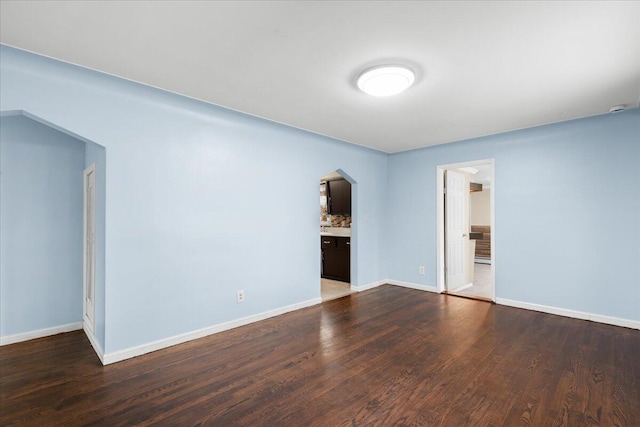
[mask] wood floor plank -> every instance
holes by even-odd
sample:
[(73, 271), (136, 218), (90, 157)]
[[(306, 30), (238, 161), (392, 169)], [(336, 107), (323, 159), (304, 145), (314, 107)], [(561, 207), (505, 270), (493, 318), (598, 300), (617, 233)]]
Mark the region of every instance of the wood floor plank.
[(534, 326), (539, 336), (530, 340), (528, 344), (532, 347), (534, 355), (527, 370), (531, 373), (528, 380), (520, 383), (517, 401), (512, 406), (504, 421), (505, 425), (529, 425), (544, 424), (547, 420), (548, 408), (552, 401), (552, 396), (560, 379), (556, 373), (563, 368), (563, 358), (559, 356), (558, 348), (564, 348), (569, 334), (569, 329), (564, 327), (559, 321), (565, 320), (554, 316), (546, 316), (538, 318), (543, 321)]
[(209, 425), (216, 426), (518, 426), (640, 426), (640, 331), (573, 319), (387, 285), (107, 366), (102, 367), (81, 331), (0, 347), (0, 426), (53, 426)]

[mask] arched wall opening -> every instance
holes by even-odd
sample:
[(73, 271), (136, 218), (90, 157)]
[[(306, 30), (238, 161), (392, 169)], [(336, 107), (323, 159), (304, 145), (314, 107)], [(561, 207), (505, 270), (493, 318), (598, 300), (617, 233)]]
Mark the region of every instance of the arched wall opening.
[(320, 222), (321, 268), (321, 295), (323, 302), (348, 295), (354, 291), (357, 279), (357, 182), (342, 169), (338, 169), (324, 175), (320, 179)]
[(30, 113), (19, 110), (1, 112), (0, 162), (0, 219), (1, 223), (0, 248), (2, 255), (0, 263), (0, 336), (2, 345), (83, 328), (84, 234), (84, 196), (83, 171), (90, 165), (95, 165), (96, 176), (95, 211), (95, 310), (94, 329), (87, 334), (98, 355), (102, 358), (105, 336), (105, 200), (106, 154), (105, 148)]

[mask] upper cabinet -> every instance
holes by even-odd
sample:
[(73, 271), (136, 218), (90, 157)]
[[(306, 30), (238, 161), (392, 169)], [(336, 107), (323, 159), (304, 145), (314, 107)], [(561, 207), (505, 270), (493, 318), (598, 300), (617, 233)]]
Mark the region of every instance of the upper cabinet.
[(351, 184), (347, 181), (341, 178), (340, 180), (327, 181), (328, 204), (327, 202), (328, 213), (335, 215), (351, 215)]

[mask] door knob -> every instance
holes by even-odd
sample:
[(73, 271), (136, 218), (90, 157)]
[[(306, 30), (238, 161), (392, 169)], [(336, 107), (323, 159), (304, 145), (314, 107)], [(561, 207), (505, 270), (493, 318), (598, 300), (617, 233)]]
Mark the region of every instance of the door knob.
[(466, 237), (468, 235), (465, 233), (463, 233), (462, 237)]

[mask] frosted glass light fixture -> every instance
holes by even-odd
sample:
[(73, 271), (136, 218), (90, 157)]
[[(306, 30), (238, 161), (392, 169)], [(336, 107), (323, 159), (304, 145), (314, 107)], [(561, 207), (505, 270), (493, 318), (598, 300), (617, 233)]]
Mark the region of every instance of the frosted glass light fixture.
[(478, 169), (471, 167), (463, 167), (459, 169), (461, 170), (472, 174), (476, 174), (480, 171)]
[(368, 94), (374, 96), (382, 97), (394, 95), (402, 92), (410, 87), (413, 83), (415, 79), (415, 73), (408, 67), (401, 65), (380, 65), (366, 70), (360, 75), (357, 82), (359, 89)]

